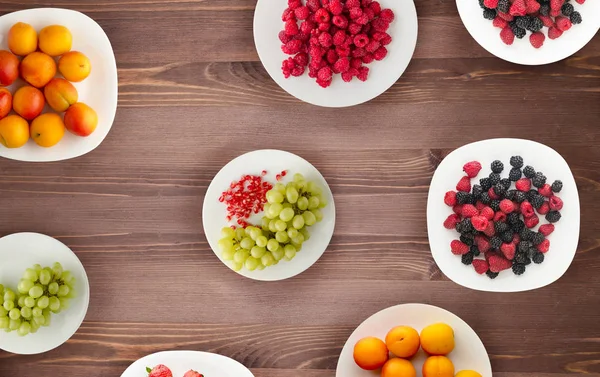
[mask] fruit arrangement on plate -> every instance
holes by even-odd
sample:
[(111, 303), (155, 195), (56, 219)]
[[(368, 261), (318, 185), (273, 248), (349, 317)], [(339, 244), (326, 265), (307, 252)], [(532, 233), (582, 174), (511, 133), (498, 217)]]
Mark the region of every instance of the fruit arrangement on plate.
[[(146, 370), (148, 374), (148, 377), (174, 377), (172, 372), (166, 365), (160, 364), (152, 368), (147, 367)], [(193, 370), (188, 370), (182, 377), (206, 377), (198, 372)]]
[[(98, 123), (98, 116), (92, 108), (79, 100), (78, 92), (72, 82), (81, 82), (89, 76), (92, 68), (90, 60), (82, 52), (72, 51), (72, 36), (70, 30), (61, 25), (49, 25), (40, 30), (39, 34), (30, 24), (19, 22), (10, 27), (7, 37), (9, 50), (0, 50), (0, 85), (6, 87), (15, 84), (19, 76), (26, 82), (12, 93), (8, 88), (0, 88), (0, 143), (8, 148), (19, 148), (25, 145), (30, 138), (38, 145), (44, 147), (51, 147), (59, 143), (65, 133), (65, 129), (78, 136), (85, 137), (93, 133)], [(53, 111), (44, 112), (46, 105)], [(57, 78), (57, 71), (62, 76)]]

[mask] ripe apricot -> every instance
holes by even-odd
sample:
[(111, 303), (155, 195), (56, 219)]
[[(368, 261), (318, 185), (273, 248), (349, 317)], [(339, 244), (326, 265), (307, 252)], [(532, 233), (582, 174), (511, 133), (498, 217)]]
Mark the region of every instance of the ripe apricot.
[(29, 126), (26, 120), (17, 115), (10, 115), (0, 120), (0, 143), (6, 147), (11, 148), (19, 148), (26, 144), (29, 138)]
[(51, 25), (41, 29), (39, 36), (39, 47), (41, 51), (53, 57), (62, 55), (70, 51), (72, 46), (72, 36), (70, 31), (66, 27), (59, 25)]
[(416, 377), (416, 371), (414, 367), (410, 361), (400, 358), (393, 358), (388, 361), (382, 368), (381, 377)]
[(83, 103), (78, 102), (70, 106), (64, 116), (64, 122), (67, 129), (73, 134), (84, 137), (89, 136), (97, 128), (98, 118), (97, 113), (90, 107)]
[(83, 53), (76, 51), (72, 51), (65, 54), (59, 59), (58, 66), (59, 72), (68, 80), (74, 82), (79, 82), (88, 77), (91, 71), (91, 62)]
[(36, 51), (38, 44), (38, 36), (36, 30), (31, 25), (22, 22), (18, 22), (11, 27), (8, 33), (8, 44), (9, 48), (15, 55), (24, 56)]
[(24, 58), (21, 63), (21, 75), (25, 81), (26, 81), (31, 85), (38, 88), (44, 87), (56, 74), (56, 64), (53, 58), (46, 54), (41, 52), (33, 52)]
[(429, 356), (423, 365), (422, 370), (423, 377), (454, 377), (454, 366), (451, 360), (444, 356)]
[(0, 86), (8, 86), (12, 84), (19, 76), (19, 61), (17, 57), (9, 51), (5, 50), (0, 50)]
[(411, 358), (418, 352), (420, 345), (419, 333), (414, 328), (407, 326), (400, 326), (394, 328), (389, 331), (385, 339), (386, 345), (390, 352), (396, 356), (402, 358)]
[(8, 114), (12, 109), (12, 95), (8, 89), (4, 88), (0, 88), (0, 119), (1, 119), (7, 116)]
[(479, 373), (472, 370), (462, 370), (464, 371), (460, 371), (454, 376), (457, 377), (483, 377)]
[(30, 128), (31, 137), (39, 146), (46, 147), (51, 147), (57, 144), (63, 137), (65, 133), (65, 126), (62, 119), (58, 114), (51, 113), (47, 113), (39, 116), (32, 121)]
[(355, 345), (353, 355), (356, 364), (361, 368), (367, 370), (375, 370), (381, 368), (389, 360), (389, 352), (384, 342), (376, 337), (369, 337), (359, 340)]
[(64, 112), (73, 104), (77, 102), (78, 98), (78, 93), (75, 87), (67, 80), (60, 78), (54, 78), (44, 87), (44, 94), (47, 102), (52, 109), (58, 112)]
[(431, 355), (447, 355), (455, 348), (454, 331), (449, 325), (442, 323), (437, 323), (426, 327), (421, 331), (420, 338), (421, 346), (425, 352)]
[(26, 85), (18, 89), (15, 93), (13, 99), (13, 108), (17, 114), (27, 120), (32, 120), (42, 113), (45, 103), (44, 96), (40, 90), (31, 86)]

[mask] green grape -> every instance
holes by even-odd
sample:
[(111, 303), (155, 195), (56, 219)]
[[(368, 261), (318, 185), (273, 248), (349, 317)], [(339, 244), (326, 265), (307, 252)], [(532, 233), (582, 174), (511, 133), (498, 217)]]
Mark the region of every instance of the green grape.
[(257, 228), (253, 228), (251, 231), (250, 236), (252, 240), (256, 241), (256, 239), (263, 235), (261, 230)]
[(281, 220), (276, 220), (275, 224), (274, 226), (277, 232), (281, 231), (285, 231), (287, 228), (287, 223)]
[(2, 306), (0, 306), (0, 317), (3, 317), (8, 315), (8, 311)]
[(293, 219), (293, 227), (299, 230), (303, 228), (305, 224), (304, 219), (302, 215), (295, 215)]
[(37, 302), (37, 307), (44, 309), (48, 307), (51, 299), (46, 296), (43, 296), (39, 298)]
[(223, 238), (227, 238), (231, 239), (235, 238), (235, 231), (230, 227), (225, 227), (221, 229), (221, 237)]
[(11, 319), (10, 318), (9, 324), (9, 328), (11, 331), (15, 331), (16, 330), (20, 327), (21, 323), (21, 319), (15, 319), (17, 320)]
[(251, 226), (247, 226), (244, 230), (245, 232), (245, 236), (249, 237), (251, 233), (251, 231), (254, 227), (250, 225)]
[(56, 262), (53, 265), (52, 270), (53, 278), (56, 279), (60, 279), (62, 275), (63, 270), (64, 271), (62, 266), (60, 263)]
[(28, 293), (30, 288), (31, 289), (34, 285), (34, 282), (28, 279), (21, 279), (17, 287), (19, 293), (24, 294)]
[(45, 309), (43, 312), (44, 321), (44, 325), (42, 326), (50, 326), (51, 322), (51, 313), (49, 309)]
[(275, 260), (275, 261), (279, 261), (283, 258), (285, 254), (283, 246), (271, 252)]
[(267, 244), (267, 249), (272, 252), (278, 249), (279, 247), (279, 243), (274, 239), (270, 239)]
[(274, 233), (278, 230), (275, 228), (276, 220), (271, 220), (269, 224), (269, 231)]
[[(237, 252), (233, 249), (225, 251), (222, 252), (222, 258), (227, 261), (229, 261), (233, 260), (235, 252)], [(58, 287), (57, 285), (56, 292), (53, 293), (51, 292), (49, 287), (49, 292), (54, 295), (58, 293)]]
[(256, 267), (257, 269), (259, 263), (258, 259), (255, 258), (251, 256), (246, 259), (245, 266), (247, 270), (252, 271), (256, 270)]
[(245, 232), (244, 228), (236, 228), (235, 233), (236, 234), (235, 237), (238, 241), (241, 241), (245, 236)]
[(32, 268), (38, 275), (41, 270), (42, 270), (42, 266), (39, 264), (34, 264)]
[[(65, 297), (69, 294), (70, 290), (70, 288), (66, 285), (62, 285), (59, 287), (58, 296), (59, 297)], [(39, 305), (39, 302), (38, 303)]]
[(320, 201), (318, 197), (316, 196), (311, 196), (309, 200), (308, 201), (308, 209), (311, 210), (316, 209), (319, 207)]
[(279, 215), (280, 219), (285, 222), (287, 222), (293, 219), (294, 215), (294, 210), (291, 208), (284, 208)]
[(310, 232), (305, 228), (304, 228), (299, 231), (300, 233), (304, 237), (303, 242), (308, 241), (310, 238)]
[(48, 285), (48, 292), (52, 295), (56, 295), (58, 292), (59, 288), (59, 284), (57, 282), (53, 282)]
[(304, 176), (300, 173), (295, 173), (293, 177), (293, 181), (296, 182), (301, 182), (305, 180)]
[(311, 210), (315, 217), (317, 222), (318, 222), (322, 221), (323, 217), (323, 216), (322, 212), (318, 209), (313, 209), (315, 210)]
[(42, 308), (36, 307), (32, 309), (32, 314), (34, 318), (43, 316), (43, 310), (41, 309)]
[(286, 188), (286, 197), (288, 202), (292, 204), (296, 203), (298, 199), (299, 194), (296, 188), (289, 184), (288, 185)]
[(3, 304), (3, 308), (7, 311), (9, 311), (13, 309), (15, 307), (14, 302), (15, 301), (9, 300), (5, 300)]
[(314, 182), (311, 181), (310, 183), (309, 181), (306, 187), (306, 190), (314, 196), (321, 195), (322, 191), (318, 185)]
[(52, 278), (52, 273), (50, 269), (46, 268), (44, 268), (39, 274), (39, 282), (43, 285), (47, 285), (51, 282)]
[[(53, 312), (57, 312), (60, 308), (60, 301), (57, 297), (53, 296), (49, 298), (50, 299), (48, 308)], [(38, 304), (39, 306), (39, 303)]]
[(240, 245), (243, 249), (250, 250), (255, 244), (254, 240), (252, 240), (252, 239), (248, 237), (241, 240)]
[(67, 310), (70, 306), (70, 302), (66, 297), (63, 297), (59, 298), (59, 299), (61, 311), (63, 310)]
[(285, 256), (286, 260), (290, 261), (291, 260), (296, 256), (296, 248), (291, 244), (289, 244), (284, 247)]
[[(23, 279), (30, 280), (34, 282), (38, 280), (38, 273), (35, 269), (27, 268), (23, 275)], [(41, 270), (41, 265), (40, 267), (40, 272)], [(40, 265), (35, 265), (38, 266)]]
[(266, 193), (266, 198), (269, 204), (277, 203), (282, 203), (284, 199), (283, 194), (280, 192), (274, 189), (270, 190)]
[(303, 220), (304, 218), (304, 223), (308, 226), (314, 225), (317, 221), (315, 216), (312, 212), (308, 211), (306, 211), (302, 214)]
[(283, 209), (283, 205), (279, 203), (273, 203), (269, 208), (267, 212), (266, 210), (267, 217), (271, 218), (269, 219), (274, 219), (278, 217), (280, 213)]
[(288, 225), (288, 229), (287, 231), (289, 238), (293, 238), (297, 236), (298, 232), (298, 230), (292, 227), (289, 227)]
[(69, 284), (73, 282), (74, 282), (74, 278), (71, 272), (69, 271), (64, 271), (61, 277), (61, 280), (66, 283)]
[(292, 204), (286, 202), (286, 203), (283, 204), (283, 208), (286, 209), (284, 208), (289, 208), (293, 209), (294, 208)]
[(35, 322), (35, 320), (30, 322), (31, 326), (31, 330), (30, 333), (33, 334), (37, 333), (40, 327), (40, 325)]
[(295, 244), (302, 244), (305, 240), (304, 236), (300, 231), (299, 233), (296, 237), (292, 238), (292, 242)]
[(303, 211), (308, 209), (309, 201), (306, 197), (303, 196), (299, 198), (296, 204), (298, 208), (299, 209)]
[(261, 257), (261, 261), (264, 266), (267, 267), (268, 267), (274, 264), (275, 260), (272, 254), (273, 253), (267, 252)]
[(32, 324), (34, 323), (38, 325), (39, 326), (37, 327), (42, 326), (45, 324), (45, 317), (42, 315), (38, 316), (34, 316), (33, 319)]
[(261, 271), (265, 269), (265, 267), (262, 263), (261, 259), (259, 259), (259, 264), (257, 266), (257, 270), (261, 270)]
[(232, 250), (234, 247), (234, 243), (232, 239), (228, 238), (223, 238), (218, 241), (218, 246), (221, 251), (223, 251), (223, 252)]
[(265, 203), (263, 206), (263, 211), (265, 214), (269, 211), (271, 204), (269, 203)]
[(18, 300), (17, 301), (17, 305), (20, 307), (24, 307), (25, 305), (25, 300), (27, 296), (22, 295), (24, 296), (19, 296)]
[(263, 248), (267, 246), (268, 241), (267, 237), (263, 235), (263, 236), (258, 237), (256, 240), (256, 245)]
[(239, 271), (243, 268), (243, 264), (241, 263), (234, 262), (231, 264), (231, 268), (235, 271)]
[(255, 246), (251, 249), (251, 256), (254, 258), (260, 258), (264, 255), (266, 251), (265, 247)]
[(280, 243), (286, 243), (289, 239), (289, 237), (286, 231), (278, 231), (275, 236), (275, 239)]
[(4, 287), (1, 283), (0, 285), (0, 296), (3, 296), (4, 292)]
[(18, 308), (14, 308), (10, 310), (9, 314), (9, 318), (15, 320), (21, 318), (21, 313), (19, 309)]
[(42, 296), (44, 291), (43, 287), (40, 285), (36, 285), (30, 289), (29, 294), (32, 297), (37, 299), (38, 298)]
[(25, 318), (25, 319), (29, 319), (32, 318), (32, 309), (28, 307), (24, 307), (22, 308), (21, 309), (21, 316)]
[(16, 296), (14, 292), (9, 289), (7, 289), (4, 294), (4, 300), (7, 301), (14, 301), (16, 300)]
[(29, 334), (31, 330), (31, 326), (29, 322), (25, 321), (23, 321), (17, 331), (17, 334), (20, 336), (25, 336)]
[(285, 195), (286, 189), (285, 185), (281, 183), (276, 183), (273, 188), (273, 190), (277, 191), (283, 195)]
[(268, 228), (270, 220), (269, 218), (265, 216), (261, 220), (262, 229), (265, 231), (269, 229)]
[(234, 255), (234, 259), (233, 259), (235, 263), (243, 264), (250, 254), (248, 250), (240, 249)]
[(9, 327), (10, 319), (6, 316), (0, 316), (0, 329), (8, 329)]
[(24, 302), (25, 306), (32, 308), (35, 306), (36, 306), (36, 300), (32, 297), (29, 296), (25, 298)]
[(323, 198), (320, 198), (319, 208), (323, 208), (327, 206), (327, 200)]

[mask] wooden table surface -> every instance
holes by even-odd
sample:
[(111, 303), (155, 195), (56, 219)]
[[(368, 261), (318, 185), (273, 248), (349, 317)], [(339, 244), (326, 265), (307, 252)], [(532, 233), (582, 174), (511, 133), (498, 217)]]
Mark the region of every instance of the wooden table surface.
[[(279, 88), (263, 69), (253, 45), (252, 22), (256, 0), (106, 0), (74, 0), (52, 3), (39, 0), (0, 0), (1, 13), (47, 5), (68, 7), (88, 14), (104, 28), (114, 46), (119, 72), (119, 105), (113, 129), (96, 151), (70, 161), (40, 164), (0, 160), (0, 235), (26, 231), (46, 233), (69, 245), (83, 262), (91, 282), (91, 302), (85, 322), (71, 341), (44, 355), (18, 356), (0, 352), (0, 377), (57, 376), (82, 377), (119, 376), (135, 359), (160, 350), (203, 350), (230, 356), (249, 367), (256, 377), (333, 377), (341, 348), (355, 327), (370, 315), (392, 305), (414, 302), (434, 304), (456, 313), (475, 329), (489, 351), (495, 377), (600, 376), (600, 147), (600, 40), (598, 36), (575, 56), (550, 66), (528, 67), (502, 62), (478, 46), (463, 27), (453, 0), (417, 0), (420, 33), (415, 56), (403, 77), (385, 94), (362, 106), (338, 110), (320, 108), (299, 102)], [(499, 294), (471, 291), (448, 280), (433, 262), (428, 243), (425, 212), (429, 181), (443, 156), (463, 144), (493, 137), (529, 138), (552, 146), (566, 158), (576, 178), (582, 204), (581, 236), (574, 264), (559, 281), (542, 289), (523, 293)], [(212, 252), (203, 233), (201, 219), (202, 204), (208, 184), (223, 164), (242, 153), (261, 148), (278, 148), (298, 154), (315, 164), (331, 185), (338, 209), (336, 230), (328, 251), (311, 269), (294, 278), (276, 283), (254, 282), (226, 269)]]

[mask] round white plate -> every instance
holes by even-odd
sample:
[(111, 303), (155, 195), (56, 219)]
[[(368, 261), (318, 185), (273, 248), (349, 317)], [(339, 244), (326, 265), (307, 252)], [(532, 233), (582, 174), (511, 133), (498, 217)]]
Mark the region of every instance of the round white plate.
[(88, 309), (90, 293), (88, 278), (82, 264), (75, 254), (66, 245), (51, 237), (36, 233), (17, 233), (0, 238), (0, 283), (15, 290), (20, 279), (25, 270), (37, 263), (43, 266), (51, 266), (55, 262), (61, 263), (64, 269), (71, 271), (76, 280), (75, 289), (78, 295), (70, 301), (70, 308), (58, 314), (52, 314), (51, 326), (40, 328), (37, 333), (19, 337), (16, 332), (5, 333), (4, 331), (0, 331), (0, 349), (17, 354), (37, 354), (49, 351), (63, 344), (75, 334), (85, 317)]
[[(91, 75), (83, 81), (78, 83), (73, 83), (79, 94), (79, 102), (85, 103), (94, 109), (98, 115), (98, 125), (95, 131), (88, 137), (82, 137), (76, 136), (67, 131), (63, 139), (56, 145), (50, 148), (40, 147), (31, 140), (24, 146), (16, 149), (11, 149), (0, 146), (0, 156), (16, 160), (35, 162), (43, 162), (65, 160), (83, 155), (93, 150), (104, 140), (112, 126), (116, 113), (118, 92), (117, 69), (113, 50), (108, 38), (102, 29), (94, 20), (83, 14), (72, 10), (49, 8), (40, 8), (14, 12), (0, 17), (0, 49), (8, 50), (7, 35), (11, 26), (19, 21), (31, 24), (39, 32), (43, 27), (58, 23), (68, 28), (73, 36), (72, 50), (82, 52), (90, 59), (92, 67)], [(9, 87), (12, 94), (19, 87), (24, 85), (24, 81), (20, 79)], [(45, 112), (52, 110), (46, 105)]]
[[(324, 216), (321, 222), (309, 227), (310, 239), (303, 244), (302, 249), (292, 261), (282, 261), (278, 264), (261, 270), (250, 271), (243, 269), (237, 273), (252, 279), (266, 281), (273, 281), (286, 279), (302, 273), (316, 262), (325, 251), (332, 237), (335, 225), (335, 206), (333, 196), (327, 183), (318, 170), (307, 161), (298, 156), (291, 153), (277, 150), (257, 150), (237, 157), (222, 168), (212, 181), (206, 194), (203, 207), (203, 224), (205, 234), (212, 249), (220, 260), (229, 267), (229, 263), (223, 260), (218, 245), (222, 228), (229, 225), (226, 220), (226, 205), (217, 200), (233, 181), (238, 181), (244, 174), (260, 175), (263, 169), (269, 173), (263, 178), (275, 184), (275, 175), (284, 170), (288, 171), (287, 175), (281, 182), (285, 184), (292, 180), (293, 174), (300, 173), (304, 175), (307, 180), (316, 182), (322, 189), (324, 198), (329, 202), (322, 210)], [(253, 223), (259, 223), (263, 214), (259, 213), (249, 220)]]
[(418, 25), (416, 9), (413, 0), (396, 1), (392, 0), (380, 0), (382, 7), (392, 9), (397, 16), (387, 32), (394, 38), (392, 42), (388, 47), (388, 56), (383, 60), (369, 64), (370, 71), (368, 80), (364, 83), (356, 79), (349, 83), (344, 82), (339, 74), (334, 75), (332, 85), (325, 89), (320, 87), (312, 78), (308, 77), (308, 70), (300, 77), (284, 78), (281, 68), (282, 61), (290, 57), (281, 51), (281, 42), (278, 37), (279, 32), (283, 29), (284, 24), (281, 20), (281, 16), (287, 5), (287, 1), (259, 0), (256, 7), (254, 19), (254, 34), (255, 44), (261, 61), (268, 73), (281, 88), (300, 100), (316, 105), (326, 107), (345, 107), (357, 105), (368, 101), (380, 95), (390, 88), (401, 76), (406, 69), (412, 57), (416, 46), (418, 31)]
[(513, 45), (506, 45), (500, 38), (501, 29), (493, 26), (492, 21), (483, 18), (483, 11), (480, 7), (478, 0), (456, 0), (458, 11), (465, 26), (473, 38), (486, 50), (497, 57), (513, 63), (525, 65), (540, 65), (552, 63), (566, 58), (574, 54), (586, 45), (600, 29), (600, 20), (597, 16), (600, 12), (600, 1), (587, 1), (582, 5), (573, 2), (576, 11), (581, 13), (583, 20), (581, 24), (575, 25), (558, 39), (550, 40), (547, 36), (548, 28), (544, 27), (542, 30), (546, 36), (545, 44), (539, 49), (534, 48), (529, 41), (530, 32), (522, 39), (515, 38)]
[[(549, 147), (533, 141), (517, 139), (492, 139), (466, 145), (450, 153), (441, 163), (435, 173), (431, 183), (428, 197), (427, 214), (428, 235), (433, 256), (441, 271), (449, 278), (460, 285), (477, 290), (499, 292), (513, 292), (531, 290), (546, 286), (560, 278), (567, 270), (574, 258), (578, 243), (580, 227), (580, 207), (577, 187), (572, 173), (567, 163), (562, 156)], [(476, 160), (484, 166), (478, 177), (471, 180), (472, 184), (478, 183), (479, 179), (488, 176), (491, 171), (490, 165), (493, 160), (500, 160), (506, 165), (502, 177), (508, 176), (509, 158), (518, 154), (524, 158), (524, 166), (530, 165), (547, 176), (549, 185), (556, 180), (563, 181), (563, 190), (557, 195), (564, 201), (564, 207), (561, 211), (562, 218), (556, 225), (555, 231), (549, 236), (550, 249), (541, 265), (531, 264), (527, 267), (526, 273), (518, 277), (509, 270), (501, 272), (498, 277), (492, 280), (485, 275), (478, 275), (472, 266), (466, 266), (461, 263), (460, 257), (453, 255), (450, 251), (450, 242), (460, 237), (456, 231), (445, 229), (442, 224), (452, 212), (451, 208), (445, 205), (443, 199), (446, 192), (455, 189), (456, 184), (464, 174), (462, 168), (465, 163)], [(542, 216), (539, 224), (548, 223)]]
[[(363, 370), (356, 365), (353, 358), (353, 350), (356, 342), (365, 337), (375, 336), (384, 341), (388, 331), (397, 326), (411, 326), (419, 332), (426, 326), (436, 323), (445, 323), (453, 328), (455, 335), (455, 349), (448, 355), (455, 367), (455, 372), (463, 370), (474, 370), (478, 372), (484, 377), (492, 377), (492, 370), (487, 352), (481, 340), (472, 328), (459, 317), (448, 311), (434, 306), (422, 304), (404, 304), (385, 309), (373, 315), (362, 323), (351, 335), (344, 346), (339, 359), (336, 371), (336, 377), (372, 377), (379, 374), (369, 371)], [(427, 356), (421, 348), (418, 353), (411, 360), (417, 372), (417, 376), (422, 376), (422, 366)]]
[(167, 366), (172, 372), (174, 377), (178, 377), (183, 376), (188, 370), (194, 370), (207, 377), (254, 377), (252, 373), (244, 366), (238, 362), (230, 358), (221, 355), (204, 352), (194, 351), (165, 351), (146, 356), (136, 361), (124, 371), (121, 377), (147, 377), (146, 367), (152, 368), (160, 364)]

